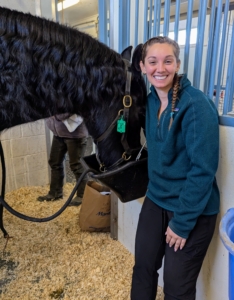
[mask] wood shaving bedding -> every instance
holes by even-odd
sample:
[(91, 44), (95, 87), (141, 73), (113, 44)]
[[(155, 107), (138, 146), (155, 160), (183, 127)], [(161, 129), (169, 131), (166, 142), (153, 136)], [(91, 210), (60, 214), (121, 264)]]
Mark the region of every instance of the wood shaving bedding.
[[(53, 299), (74, 300), (129, 300), (132, 270), (134, 262), (134, 257), (121, 243), (110, 238), (110, 233), (82, 232), (79, 227), (79, 215), (80, 207), (68, 207), (61, 215), (49, 222), (37, 223), (26, 221), (14, 216), (4, 209), (4, 227), (12, 238), (9, 240), (4, 255), (3, 251), (6, 241), (2, 236), (0, 240), (0, 300), (36, 300), (40, 299), (47, 300)], [(64, 200), (48, 202), (40, 202), (36, 200), (38, 196), (47, 194), (49, 187), (25, 187), (6, 194), (6, 201), (16, 210), (22, 213), (33, 217), (44, 218), (54, 214), (64, 203), (70, 194), (73, 188), (72, 184), (67, 183), (64, 187)], [(163, 299), (161, 287), (156, 300)]]

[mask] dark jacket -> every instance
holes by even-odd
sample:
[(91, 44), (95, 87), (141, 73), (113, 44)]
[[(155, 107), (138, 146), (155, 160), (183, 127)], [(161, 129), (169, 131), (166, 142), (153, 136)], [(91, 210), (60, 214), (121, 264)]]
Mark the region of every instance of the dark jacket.
[(168, 106), (162, 114), (159, 121), (157, 116), (160, 105), (160, 101), (154, 87), (151, 87), (151, 93), (148, 95), (146, 117), (146, 133), (148, 153), (148, 162), (149, 182), (147, 195), (151, 200), (164, 209), (174, 212), (174, 216), (169, 224), (170, 228), (178, 235), (184, 238), (188, 238), (189, 234), (196, 224), (197, 218), (201, 215), (211, 215), (219, 213), (219, 205), (220, 201), (219, 192), (216, 182), (215, 175), (218, 167), (219, 151), (219, 129), (218, 114), (214, 103), (203, 93), (199, 90), (191, 86), (190, 82), (184, 74), (181, 80), (181, 88), (175, 108), (174, 119), (170, 130), (168, 130), (171, 110), (172, 90), (169, 91), (168, 96), (169, 101)]
[(67, 128), (63, 122), (62, 121), (66, 119), (71, 115), (69, 114), (62, 114), (60, 115), (53, 116), (47, 119), (46, 120), (46, 124), (48, 127), (53, 133), (56, 136), (64, 138), (81, 138), (88, 137), (88, 131), (83, 121), (73, 132), (69, 132)]

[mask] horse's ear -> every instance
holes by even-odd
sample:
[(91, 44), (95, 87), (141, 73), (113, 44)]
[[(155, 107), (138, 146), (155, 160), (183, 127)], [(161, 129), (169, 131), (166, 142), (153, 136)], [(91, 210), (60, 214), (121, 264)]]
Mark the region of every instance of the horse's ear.
[(136, 72), (141, 72), (140, 66), (140, 62), (142, 59), (142, 48), (143, 44), (139, 44), (135, 49), (133, 53), (132, 62), (132, 69), (138, 71)]
[(122, 57), (123, 58), (129, 61), (131, 60), (131, 56), (132, 48), (134, 47), (130, 46), (128, 47), (122, 51), (121, 55)]

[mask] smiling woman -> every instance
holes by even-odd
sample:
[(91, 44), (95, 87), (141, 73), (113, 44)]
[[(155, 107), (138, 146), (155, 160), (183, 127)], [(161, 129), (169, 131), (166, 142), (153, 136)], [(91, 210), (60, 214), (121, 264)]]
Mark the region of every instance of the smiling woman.
[(218, 114), (214, 104), (206, 95), (192, 86), (186, 75), (177, 75), (180, 65), (178, 44), (174, 41), (167, 37), (158, 36), (150, 39), (143, 45), (142, 52), (141, 68), (152, 85), (148, 96), (146, 108), (146, 137), (148, 153), (148, 166), (149, 184), (139, 218), (135, 246), (135, 265), (133, 269), (131, 300), (154, 299), (157, 293), (158, 270), (161, 268), (164, 257), (164, 289), (165, 299), (196, 299), (196, 283), (203, 261), (214, 231), (217, 213), (219, 212), (219, 191), (215, 177), (218, 165), (219, 151), (219, 129)]

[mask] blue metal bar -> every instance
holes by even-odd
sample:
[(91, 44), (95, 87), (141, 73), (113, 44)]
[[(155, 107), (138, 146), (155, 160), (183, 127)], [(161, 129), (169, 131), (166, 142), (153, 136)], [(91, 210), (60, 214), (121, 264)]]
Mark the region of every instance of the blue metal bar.
[(225, 9), (224, 8), (223, 24), (222, 37), (220, 46), (219, 61), (218, 72), (217, 83), (216, 92), (216, 96), (215, 103), (217, 108), (219, 104), (219, 102), (221, 80), (223, 73), (222, 71), (223, 67), (224, 57), (224, 53), (226, 42), (226, 38), (227, 34), (226, 33), (228, 20), (229, 4), (229, 0), (226, 0)]
[(122, 51), (124, 46), (123, 47), (123, 43), (125, 36), (126, 30), (123, 30), (124, 26), (125, 27), (123, 23), (124, 23), (124, 12), (125, 12), (123, 8), (123, 0), (119, 0), (119, 30), (118, 37), (119, 41), (118, 50), (119, 53)]
[(160, 34), (160, 30), (161, 14), (161, 0), (156, 1), (158, 2), (157, 5), (157, 16), (156, 20), (157, 18), (156, 27), (156, 36), (159, 36)]
[(226, 84), (226, 88), (224, 100), (223, 113), (224, 114), (226, 115), (228, 113), (230, 105), (230, 101), (232, 104), (233, 98), (233, 89), (232, 91), (233, 77), (234, 59), (234, 55), (232, 55), (234, 51), (234, 22), (233, 20), (232, 29), (231, 44), (228, 64), (228, 68)]
[(108, 44), (107, 40), (107, 7), (106, 0), (105, 1), (101, 0), (98, 1), (98, 5), (99, 23), (99, 32), (98, 37), (99, 41), (104, 42), (102, 43)]
[(193, 81), (193, 86), (197, 88), (200, 88), (200, 80), (201, 72), (202, 58), (203, 50), (204, 36), (205, 30), (206, 14), (207, 4), (207, 0), (202, 0), (204, 1), (200, 1), (199, 8), (198, 22), (197, 31), (197, 39), (196, 44), (194, 68)]
[(144, 36), (143, 34), (144, 43), (148, 38), (148, 0), (144, 0)]
[[(113, 0), (109, 0), (109, 47), (116, 50), (116, 51), (120, 50), (115, 48), (116, 47), (115, 42), (116, 42), (115, 39), (115, 17), (114, 19), (115, 13), (114, 8), (114, 4)], [(106, 14), (108, 12), (108, 8), (107, 10)]]
[(227, 105), (228, 107), (228, 112), (234, 111), (233, 110), (233, 102), (234, 86), (234, 73), (233, 72), (231, 76), (232, 76), (231, 80), (230, 89), (230, 93), (231, 97), (229, 97), (229, 100)]
[(149, 13), (149, 27), (148, 38), (151, 38), (152, 37), (151, 32), (152, 34), (152, 0), (150, 0)]
[(169, 30), (170, 14), (170, 8), (171, 0), (165, 0), (164, 5), (164, 19), (163, 34), (164, 36), (168, 36)]
[(222, 13), (222, 0), (219, 0), (218, 5), (216, 19), (215, 31), (214, 35), (213, 46), (213, 53), (211, 62), (210, 77), (208, 87), (208, 95), (212, 100), (213, 98), (214, 86), (215, 82), (216, 68), (217, 64), (218, 52), (220, 37), (220, 28)]
[(134, 25), (135, 31), (134, 42), (134, 46), (135, 48), (138, 44), (138, 26), (139, 10), (139, 0), (136, 0), (135, 3), (135, 27)]
[(55, 0), (55, 6), (56, 10), (55, 8), (56, 19), (55, 17), (57, 23), (58, 21), (59, 23), (59, 13), (57, 8), (58, 6), (58, 0)]
[(158, 5), (158, 1), (156, 0), (154, 0), (154, 18), (153, 16), (154, 23), (153, 32), (153, 36), (156, 36), (157, 34), (157, 15)]
[(191, 1), (188, 1), (188, 11), (187, 16), (186, 33), (186, 40), (184, 52), (184, 66), (183, 73), (187, 73), (188, 71), (189, 52), (190, 48), (190, 42), (191, 26), (192, 22), (193, 8), (193, 0), (189, 0)]
[(175, 19), (174, 34), (174, 40), (178, 42), (179, 28), (180, 12), (180, 0), (177, 0), (176, 3)]
[(126, 11), (127, 15), (126, 20), (126, 26), (127, 30), (126, 39), (126, 43), (125, 47), (128, 47), (130, 44), (130, 15), (131, 7), (130, 0), (127, 0), (127, 4)]
[(229, 116), (225, 115), (227, 116), (219, 116), (219, 123), (220, 125), (234, 127), (234, 117)]
[(216, 0), (212, 0), (211, 11), (210, 16), (209, 33), (207, 51), (206, 66), (205, 71), (206, 69), (206, 74), (204, 82), (204, 86), (203, 90), (205, 94), (208, 94), (208, 84), (210, 76), (211, 61), (213, 46), (213, 37), (215, 25), (215, 16)]
[(121, 52), (126, 48), (129, 46), (130, 42), (130, 0), (119, 0), (119, 47), (118, 51)]

